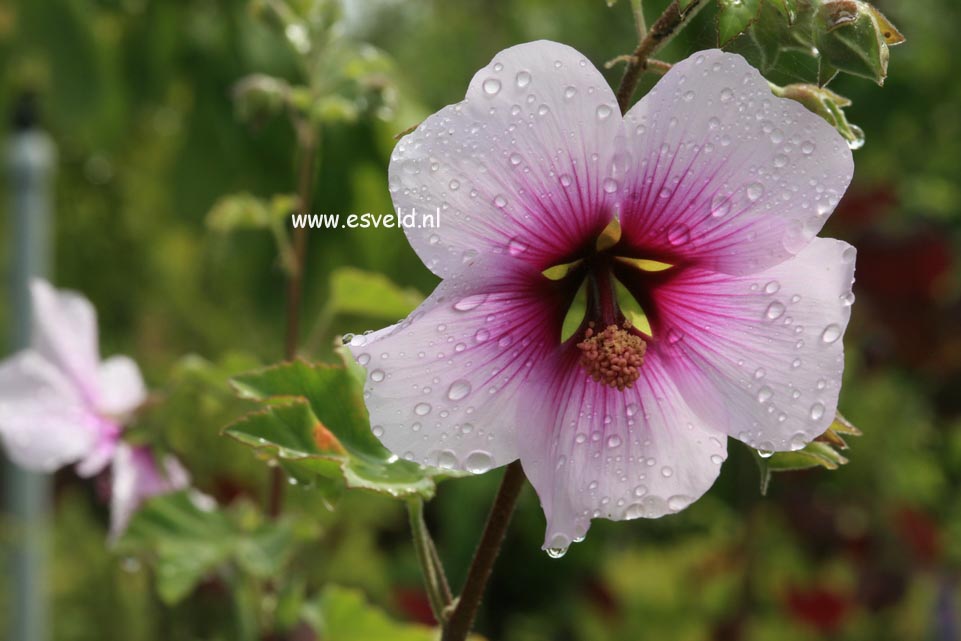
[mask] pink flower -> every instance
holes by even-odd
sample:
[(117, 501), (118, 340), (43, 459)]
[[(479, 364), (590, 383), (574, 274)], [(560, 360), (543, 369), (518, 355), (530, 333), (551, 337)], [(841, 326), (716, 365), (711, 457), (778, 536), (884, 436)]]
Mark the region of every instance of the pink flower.
[(77, 472), (83, 476), (97, 475), (109, 462), (117, 445), (124, 420), (146, 399), (146, 390), (137, 365), (127, 356), (114, 356), (100, 362), (96, 313), (89, 301), (77, 293), (55, 290), (46, 281), (36, 280), (31, 283), (33, 331), (31, 346), (0, 363), (0, 435), (12, 460), (20, 466), (36, 471), (49, 472), (77, 462)]
[(113, 356), (101, 362), (99, 354), (96, 312), (88, 300), (74, 292), (56, 290), (45, 281), (35, 280), (31, 284), (33, 330), (31, 347), (0, 363), (0, 434), (10, 458), (19, 466), (46, 473), (76, 462), (80, 476), (94, 476), (111, 463), (113, 476), (111, 537), (115, 538), (126, 526), (132, 513), (147, 497), (186, 487), (189, 482), (188, 474), (173, 457), (165, 457), (161, 471), (147, 448), (127, 446), (120, 441), (123, 425), (146, 398), (147, 394), (139, 369), (134, 361), (125, 356)]
[(187, 488), (190, 484), (190, 475), (176, 458), (167, 454), (159, 461), (150, 449), (142, 446), (135, 447), (122, 443), (117, 446), (112, 466), (111, 513), (110, 538), (115, 541), (125, 530), (135, 511), (148, 499), (157, 496)]
[[(737, 55), (705, 50), (677, 64), (623, 119), (605, 79), (575, 49), (542, 40), (506, 49), (473, 77), (465, 100), (435, 113), (396, 146), (390, 164), (390, 189), (397, 209), (441, 214), (440, 228), (407, 228), (408, 240), (428, 267), (443, 280), (428, 300), (401, 323), (349, 341), (354, 357), (367, 369), (366, 398), (374, 433), (397, 455), (426, 464), (482, 472), (520, 458), (548, 517), (545, 547), (559, 549), (584, 536), (593, 518), (624, 519), (660, 516), (686, 508), (712, 485), (725, 458), (728, 435), (762, 450), (797, 450), (825, 430), (835, 416), (843, 366), (842, 336), (850, 314), (855, 250), (843, 242), (815, 237), (850, 182), (853, 166), (850, 151), (836, 130), (797, 103), (773, 96), (761, 75)], [(586, 314), (574, 335), (562, 341), (562, 324), (583, 282), (589, 295)], [(621, 303), (633, 296), (647, 320), (628, 315)]]

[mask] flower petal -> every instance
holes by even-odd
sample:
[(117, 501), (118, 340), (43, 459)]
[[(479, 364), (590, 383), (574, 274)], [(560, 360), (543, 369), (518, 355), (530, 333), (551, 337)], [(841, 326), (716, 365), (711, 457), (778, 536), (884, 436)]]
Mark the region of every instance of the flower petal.
[(704, 268), (736, 274), (754, 273), (795, 255), (817, 234), (845, 191), (854, 172), (851, 152), (836, 130), (795, 101), (773, 96), (766, 80), (739, 55), (713, 50), (700, 52), (675, 65), (625, 117), (627, 143), (640, 168), (621, 196), (624, 241), (652, 257), (669, 263), (692, 262)]
[(55, 289), (46, 281), (35, 279), (31, 282), (32, 318), (33, 326), (32, 345), (35, 351), (46, 360), (60, 369), (69, 379), (87, 402), (96, 405), (99, 393), (97, 387), (99, 360), (98, 336), (96, 312), (88, 300), (76, 292)]
[(441, 214), (437, 228), (405, 227), (414, 250), (435, 274), (446, 278), (480, 253), (500, 253), (545, 269), (595, 237), (612, 218), (611, 193), (615, 173), (616, 137), (623, 131), (614, 96), (602, 75), (578, 51), (556, 42), (538, 41), (505, 49), (473, 77), (465, 100), (438, 111), (397, 144), (391, 159), (389, 177), (395, 208), (402, 214)]
[(49, 472), (75, 462), (88, 455), (96, 445), (99, 419), (89, 411), (70, 381), (58, 369), (32, 350), (25, 350), (4, 361), (0, 366), (0, 434), (11, 460), (22, 467), (39, 472)]
[(537, 371), (537, 383), (526, 392), (539, 400), (521, 409), (526, 428), (516, 436), (524, 469), (537, 492), (548, 521), (544, 548), (564, 550), (571, 542), (584, 537), (593, 517), (620, 520), (644, 517), (655, 518), (680, 511), (701, 496), (713, 484), (726, 457), (726, 435), (701, 421), (680, 395), (657, 351), (645, 359), (638, 382), (622, 392), (590, 380), (578, 363), (579, 351), (566, 349)]
[(143, 403), (147, 396), (146, 388), (137, 364), (127, 356), (113, 356), (102, 362), (99, 367), (98, 387), (100, 392), (100, 401), (97, 410), (106, 415), (116, 417), (122, 417), (130, 413)]
[(355, 336), (348, 345), (356, 360), (368, 370), (365, 397), (374, 433), (396, 455), (429, 465), (481, 472), (517, 459), (515, 439), (517, 408), (526, 401), (518, 395), (534, 364), (560, 344), (560, 304), (547, 292), (533, 289), (547, 282), (539, 273), (506, 271), (489, 264), (443, 281), (428, 299), (403, 322), (371, 334)]
[(690, 269), (655, 292), (657, 335), (664, 337), (656, 348), (664, 352), (667, 365), (687, 399), (704, 421), (758, 449), (776, 451), (798, 449), (827, 429), (835, 416), (844, 363), (842, 340), (853, 301), (854, 248), (839, 240), (817, 238), (795, 257), (755, 275), (735, 277)]
[(115, 542), (125, 530), (132, 516), (144, 501), (152, 497), (186, 488), (190, 483), (190, 475), (175, 457), (168, 455), (163, 457), (162, 462), (163, 468), (158, 467), (157, 461), (153, 453), (147, 447), (133, 447), (122, 442), (117, 447), (112, 466), (111, 515), (110, 540)]

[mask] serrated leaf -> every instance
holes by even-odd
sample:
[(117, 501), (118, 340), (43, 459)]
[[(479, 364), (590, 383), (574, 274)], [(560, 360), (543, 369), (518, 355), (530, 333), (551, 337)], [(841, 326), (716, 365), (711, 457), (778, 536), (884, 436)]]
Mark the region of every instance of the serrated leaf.
[(716, 24), (719, 46), (724, 47), (757, 20), (760, 10), (760, 0), (718, 0), (718, 10)]
[(400, 287), (382, 274), (368, 272), (349, 267), (343, 267), (332, 272), (330, 284), (331, 288), (328, 304), (333, 314), (352, 314), (387, 320), (397, 320), (405, 317), (423, 301), (423, 295), (413, 289)]
[(264, 409), (244, 416), (225, 430), (226, 434), (279, 460), (295, 479), (309, 481), (312, 475), (341, 480), (350, 488), (364, 489), (399, 498), (417, 495), (428, 499), (433, 496), (436, 478), (452, 475), (445, 471), (430, 469), (408, 461), (398, 459), (385, 448), (372, 433), (361, 397), (361, 384), (350, 371), (343, 367), (326, 365), (312, 365), (302, 361), (293, 361), (234, 378), (234, 386), (242, 396), (265, 403)]
[(319, 597), (305, 604), (303, 610), (303, 618), (319, 638), (330, 641), (435, 641), (440, 637), (436, 629), (423, 625), (399, 622), (392, 619), (381, 610), (369, 604), (360, 592), (328, 584), (323, 590)]

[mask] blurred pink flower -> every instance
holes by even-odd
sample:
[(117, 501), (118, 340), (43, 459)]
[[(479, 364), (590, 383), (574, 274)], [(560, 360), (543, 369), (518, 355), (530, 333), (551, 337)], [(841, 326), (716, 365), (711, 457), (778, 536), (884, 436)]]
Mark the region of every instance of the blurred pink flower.
[[(835, 416), (843, 366), (842, 336), (850, 316), (855, 250), (844, 242), (815, 237), (850, 182), (854, 165), (847, 145), (834, 129), (797, 103), (773, 96), (765, 79), (738, 55), (705, 50), (677, 64), (623, 119), (605, 79), (577, 50), (542, 40), (504, 50), (473, 78), (465, 100), (435, 113), (396, 146), (391, 159), (389, 187), (398, 210), (441, 211), (441, 228), (406, 228), (407, 238), (427, 266), (444, 281), (403, 323), (350, 339), (350, 351), (367, 370), (366, 399), (374, 432), (392, 452), (409, 460), (479, 473), (519, 458), (538, 494), (548, 520), (545, 547), (562, 550), (585, 534), (593, 518), (657, 517), (683, 509), (711, 487), (726, 456), (727, 435), (763, 450), (797, 450), (825, 430)], [(573, 336), (562, 341), (564, 319), (583, 282), (587, 288), (587, 312)], [(621, 304), (633, 296), (647, 320), (627, 314)]]
[(149, 448), (141, 446), (132, 446), (122, 443), (117, 446), (112, 462), (111, 515), (110, 535), (112, 540), (116, 540), (124, 531), (134, 513), (144, 501), (153, 497), (187, 488), (190, 484), (190, 475), (176, 458), (166, 454), (160, 461)]
[(0, 363), (0, 433), (10, 457), (19, 466), (46, 473), (76, 462), (80, 476), (91, 476), (98, 473), (109, 463), (118, 442), (123, 423), (146, 398), (146, 390), (136, 363), (126, 356), (116, 356), (100, 361), (96, 312), (88, 300), (75, 292), (54, 290), (46, 281), (34, 280), (31, 284), (33, 330), (31, 346)]
[(147, 393), (139, 369), (134, 361), (125, 356), (115, 356), (100, 361), (96, 313), (89, 301), (77, 293), (54, 289), (46, 281), (36, 280), (31, 283), (32, 318), (33, 326), (31, 346), (0, 363), (0, 435), (11, 460), (22, 467), (39, 472), (50, 472), (76, 462), (78, 475), (87, 477), (95, 475), (112, 463), (113, 480), (111, 533), (115, 537), (125, 526), (132, 512), (146, 497), (187, 486), (189, 481), (186, 473), (173, 457), (165, 458), (162, 473), (145, 448), (132, 448), (120, 442), (123, 425), (145, 400)]

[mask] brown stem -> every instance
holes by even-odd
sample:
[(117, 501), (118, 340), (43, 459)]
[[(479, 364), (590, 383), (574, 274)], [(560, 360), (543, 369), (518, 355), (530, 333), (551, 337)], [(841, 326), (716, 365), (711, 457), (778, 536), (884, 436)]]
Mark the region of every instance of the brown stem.
[[(284, 355), (286, 360), (293, 360), (296, 356), (299, 339), (300, 316), (307, 244), (307, 228), (294, 228), (293, 233), (293, 265), (288, 275), (286, 297), (286, 327)], [(312, 198), (315, 160), (317, 153), (317, 133), (305, 123), (297, 126), (298, 150), (298, 206), (301, 212), (309, 213)], [(278, 517), (282, 509), (285, 478), (283, 471), (278, 466), (271, 469), (270, 484), (267, 505), (268, 514), (272, 517)]]
[(500, 550), (520, 492), (526, 479), (520, 461), (515, 461), (507, 466), (499, 489), (491, 509), (481, 538), (476, 550), (460, 595), (457, 599), (443, 630), (442, 641), (464, 641), (471, 629), (493, 567)]
[(635, 50), (631, 55), (616, 93), (617, 102), (622, 113), (625, 113), (630, 105), (630, 101), (642, 74), (646, 70), (649, 57), (669, 41), (686, 21), (690, 19), (700, 8), (706, 4), (706, 0), (692, 0), (682, 13), (679, 7), (678, 0), (673, 0), (670, 4), (653, 24), (647, 34), (640, 42)]

